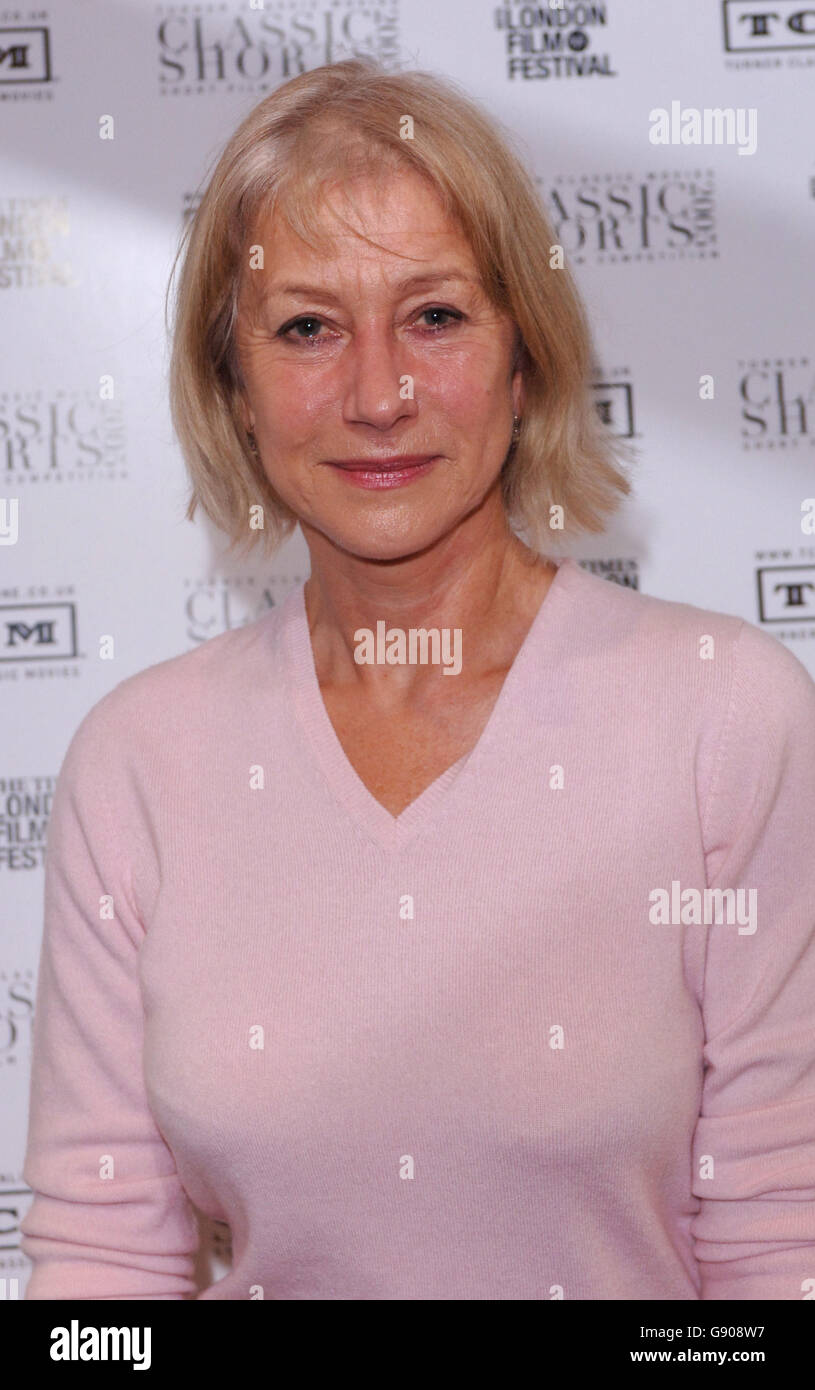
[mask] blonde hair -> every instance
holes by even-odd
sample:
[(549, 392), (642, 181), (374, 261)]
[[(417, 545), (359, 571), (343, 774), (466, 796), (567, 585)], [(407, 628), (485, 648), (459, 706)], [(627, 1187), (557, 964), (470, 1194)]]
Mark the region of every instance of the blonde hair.
[[(588, 321), (570, 270), (549, 268), (555, 237), (532, 182), (496, 125), (451, 83), (424, 72), (390, 73), (368, 58), (319, 67), (289, 80), (256, 105), (227, 142), (179, 245), (168, 284), (168, 295), (179, 257), (185, 252), (175, 300), (170, 375), (170, 409), (192, 485), (186, 515), (192, 521), (198, 504), (235, 545), (251, 545), (259, 535), (270, 552), (293, 531), (298, 519), (273, 488), (249, 442), (237, 400), (244, 386), (235, 345), (235, 330), (246, 269), (247, 238), (260, 215), (277, 210), (293, 230), (313, 245), (321, 244), (319, 191), (359, 175), (408, 168), (430, 181), (448, 216), (457, 222), (469, 242), (487, 295), (518, 326), (516, 363), (523, 368), (525, 401), (520, 438), (510, 449), (501, 474), (502, 496), (509, 521), (535, 548), (552, 550), (579, 531), (600, 532), (631, 487), (619, 464), (633, 459), (632, 447), (602, 425), (590, 391), (594, 357)], [(250, 507), (263, 506), (264, 529), (249, 529)], [(563, 531), (550, 529), (551, 506), (564, 508)], [(402, 139), (399, 122), (408, 114), (413, 120), (414, 139)]]

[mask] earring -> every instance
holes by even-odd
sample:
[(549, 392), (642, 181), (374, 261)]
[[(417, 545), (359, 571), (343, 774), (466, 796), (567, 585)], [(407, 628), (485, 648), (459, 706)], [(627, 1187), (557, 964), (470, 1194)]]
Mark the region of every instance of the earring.
[(512, 445), (516, 445), (520, 437), (520, 432), (521, 420), (517, 415), (513, 415), (512, 441)]
[(255, 455), (259, 452), (256, 438), (252, 432), (247, 432), (247, 436), (250, 449)]

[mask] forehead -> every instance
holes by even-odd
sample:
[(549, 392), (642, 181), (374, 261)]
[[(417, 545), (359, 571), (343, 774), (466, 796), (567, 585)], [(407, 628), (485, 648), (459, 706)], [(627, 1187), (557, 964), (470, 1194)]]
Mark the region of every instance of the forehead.
[(369, 266), (390, 276), (401, 279), (411, 271), (433, 269), (442, 255), (446, 266), (453, 265), (477, 278), (474, 257), (467, 238), (457, 221), (446, 212), (442, 201), (428, 181), (409, 170), (374, 176), (361, 176), (342, 184), (330, 184), (320, 190), (310, 210), (310, 222), (316, 225), (317, 239), (312, 246), (289, 224), (285, 208), (271, 212), (258, 226), (258, 238), (269, 252), (269, 268), (273, 272), (285, 262), (287, 266), (361, 268)]

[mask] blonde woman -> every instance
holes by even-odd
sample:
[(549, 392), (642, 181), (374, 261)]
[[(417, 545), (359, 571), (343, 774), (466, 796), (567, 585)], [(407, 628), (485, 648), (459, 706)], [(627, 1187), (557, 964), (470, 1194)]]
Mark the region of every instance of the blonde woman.
[[(23, 1247), (34, 1263), (28, 1298), (410, 1300), (802, 1299), (815, 1268), (815, 854), (815, 684), (789, 651), (741, 619), (628, 591), (587, 573), (567, 551), (579, 532), (600, 531), (632, 484), (590, 401), (591, 343), (583, 309), (528, 179), (493, 122), (445, 81), (349, 61), (298, 76), (258, 104), (226, 145), (188, 232), (175, 306), (171, 391), (174, 420), (193, 482), (189, 516), (200, 506), (234, 544), (274, 547), (299, 523), (310, 550), (311, 575), (264, 618), (118, 683), (82, 720), (60, 772), (48, 843), (45, 928), (37, 998)], [(232, 1229), (232, 1272), (198, 1290), (194, 1205)]]

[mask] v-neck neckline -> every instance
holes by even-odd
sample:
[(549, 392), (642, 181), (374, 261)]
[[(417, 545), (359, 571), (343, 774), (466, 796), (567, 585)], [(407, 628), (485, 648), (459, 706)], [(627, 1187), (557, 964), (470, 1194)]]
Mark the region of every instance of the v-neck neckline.
[(556, 572), (507, 673), (486, 723), (473, 747), (432, 782), (395, 817), (388, 811), (365, 785), (347, 755), (328, 715), (317, 677), (306, 608), (305, 581), (291, 590), (278, 611), (282, 623), (283, 653), (290, 701), (331, 791), (357, 825), (383, 849), (391, 851), (401, 848), (431, 824), (466, 768), (475, 772), (498, 735), (514, 692), (544, 633), (556, 618), (572, 572), (580, 567), (571, 556), (559, 561)]

